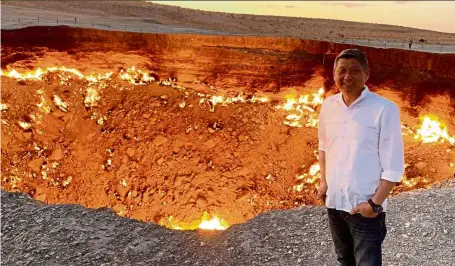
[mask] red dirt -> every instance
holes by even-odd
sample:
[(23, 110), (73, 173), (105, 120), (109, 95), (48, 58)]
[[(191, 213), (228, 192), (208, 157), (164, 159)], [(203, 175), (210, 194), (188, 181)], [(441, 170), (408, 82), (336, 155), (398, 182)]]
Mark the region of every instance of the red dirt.
[[(287, 112), (274, 108), (286, 94), (314, 93), (322, 86), (333, 93), (331, 61), (326, 57), (324, 68), (322, 61), (325, 53), (336, 53), (352, 45), (284, 38), (271, 38), (143, 34), (76, 29), (65, 27), (35, 27), (12, 31), (2, 31), (2, 69), (11, 68), (21, 71), (50, 66), (62, 66), (79, 69), (85, 74), (113, 71), (114, 75), (105, 88), (98, 88), (101, 98), (97, 106), (87, 108), (84, 104), (88, 82), (73, 78), (62, 85), (57, 73), (47, 74), (43, 81), (22, 81), (2, 76), (2, 103), (10, 108), (2, 113), (2, 188), (11, 191), (22, 191), (48, 203), (77, 203), (91, 208), (110, 207), (123, 216), (162, 224), (170, 216), (192, 228), (196, 227), (204, 211), (217, 214), (230, 224), (241, 223), (267, 210), (291, 208), (303, 204), (318, 204), (314, 198), (315, 186), (307, 183), (300, 193), (292, 188), (301, 182), (295, 176), (305, 173), (316, 160), (314, 153), (317, 143), (316, 128), (295, 128), (282, 124)], [(372, 90), (400, 104), (403, 123), (418, 128), (420, 116), (431, 112), (445, 122), (451, 134), (455, 131), (454, 108), (455, 90), (455, 55), (422, 53), (389, 49), (361, 48), (368, 54), (373, 74), (369, 85)], [(429, 185), (453, 175), (454, 149), (448, 144), (424, 144), (414, 141), (411, 136), (405, 136), (407, 171), (407, 178), (418, 183), (414, 186), (402, 184), (396, 188), (395, 193)], [(175, 78), (186, 90), (182, 91), (153, 83), (135, 86), (118, 78), (118, 69), (134, 66), (147, 70), (159, 79)], [(220, 95), (235, 95), (239, 93), (262, 95), (276, 101), (264, 103), (240, 103), (216, 107), (212, 113), (208, 104), (199, 104), (200, 98), (192, 91)], [(43, 96), (53, 109), (47, 115), (36, 106), (42, 100), (38, 90), (43, 91)], [(65, 113), (52, 103), (53, 95), (59, 96), (69, 107)], [(26, 131), (17, 124), (19, 120), (32, 123), (32, 128)], [(43, 115), (41, 124), (32, 121), (30, 114)], [(104, 117), (103, 125), (97, 122)], [(185, 107), (178, 106), (185, 101)]]

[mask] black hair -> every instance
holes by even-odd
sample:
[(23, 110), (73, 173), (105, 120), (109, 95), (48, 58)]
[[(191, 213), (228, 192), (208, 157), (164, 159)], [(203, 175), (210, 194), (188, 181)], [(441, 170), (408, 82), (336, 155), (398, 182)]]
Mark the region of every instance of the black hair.
[(345, 49), (347, 50), (343, 50), (336, 58), (334, 62), (334, 67), (335, 69), (337, 64), (339, 60), (339, 59), (343, 58), (347, 59), (348, 58), (353, 58), (357, 60), (362, 66), (365, 69), (363, 70), (367, 70), (368, 68), (368, 61), (366, 55), (361, 51), (357, 49)]

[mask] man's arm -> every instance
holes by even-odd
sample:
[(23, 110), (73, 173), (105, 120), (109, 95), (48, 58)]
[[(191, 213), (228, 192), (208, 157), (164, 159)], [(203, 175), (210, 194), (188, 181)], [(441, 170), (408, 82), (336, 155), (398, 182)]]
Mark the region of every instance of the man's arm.
[(383, 170), (381, 174), (381, 179), (380, 184), (376, 192), (372, 198), (372, 201), (377, 204), (381, 205), (390, 193), (396, 183), (400, 181), (402, 176), (404, 173), (404, 149), (399, 109), (395, 104), (385, 110), (381, 118), (381, 125), (379, 141), (379, 157), (381, 166)]
[[(375, 204), (382, 205), (384, 201), (390, 193), (396, 183), (400, 181), (401, 177), (404, 173), (404, 148), (401, 129), (401, 125), (399, 111), (398, 107), (394, 104), (386, 109), (381, 117), (381, 121), (379, 141), (379, 157), (382, 170), (380, 184), (375, 193), (371, 199)], [(367, 202), (362, 202), (349, 212), (353, 214), (359, 213), (364, 216), (372, 218), (376, 216), (371, 207)]]
[(325, 164), (326, 166), (325, 157), (325, 151), (321, 150), (319, 150), (319, 160), (320, 170), (321, 178), (321, 182), (326, 182), (326, 178), (325, 171), (326, 173)]
[(319, 142), (318, 146), (319, 154), (318, 156), (320, 168), (320, 180), (318, 189), (317, 198), (325, 202), (326, 195), (327, 189), (326, 175), (325, 148), (326, 142), (325, 123), (325, 119), (323, 111), (324, 107), (324, 104), (322, 104), (320, 113), (319, 117), (318, 136)]
[(382, 205), (382, 204), (386, 198), (387, 198), (391, 191), (393, 189), (397, 182), (393, 182), (383, 179), (381, 179), (380, 184), (378, 188), (372, 198), (371, 198), (374, 203), (378, 205)]

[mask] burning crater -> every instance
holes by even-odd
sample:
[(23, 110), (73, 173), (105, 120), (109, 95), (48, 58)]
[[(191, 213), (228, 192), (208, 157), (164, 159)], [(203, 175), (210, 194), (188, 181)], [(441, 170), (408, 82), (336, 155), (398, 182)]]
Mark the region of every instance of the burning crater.
[[(141, 34), (55, 27), (34, 27), (2, 32), (2, 80), (1, 118), (2, 190), (26, 192), (36, 199), (49, 203), (78, 203), (90, 208), (109, 207), (119, 215), (154, 223), (175, 229), (225, 229), (231, 225), (244, 222), (263, 212), (273, 209), (285, 209), (307, 204), (320, 204), (314, 199), (320, 174), (317, 159), (317, 131), (319, 107), (325, 97), (335, 93), (331, 75), (334, 54), (353, 45), (333, 44), (324, 42), (282, 38), (272, 38)], [(385, 49), (361, 48), (368, 54), (372, 69), (371, 90), (401, 105), (406, 154), (406, 174), (393, 193), (426, 187), (452, 177), (455, 167), (455, 84), (455, 56)]]

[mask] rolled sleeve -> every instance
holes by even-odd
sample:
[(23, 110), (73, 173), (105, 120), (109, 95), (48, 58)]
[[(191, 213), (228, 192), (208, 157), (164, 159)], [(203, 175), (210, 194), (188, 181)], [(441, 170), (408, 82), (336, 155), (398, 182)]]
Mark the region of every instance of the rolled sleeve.
[(321, 107), (320, 113), (319, 115), (318, 134), (319, 145), (318, 149), (325, 152), (326, 150), (326, 143), (325, 124), (325, 119), (323, 109), (324, 111), (324, 102)]
[(387, 180), (391, 182), (399, 182), (404, 173), (404, 147), (401, 129), (400, 115), (399, 110), (396, 104), (391, 104), (385, 109), (381, 119), (381, 125), (379, 143), (379, 151), (380, 163), (382, 168), (381, 179)]

